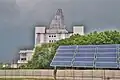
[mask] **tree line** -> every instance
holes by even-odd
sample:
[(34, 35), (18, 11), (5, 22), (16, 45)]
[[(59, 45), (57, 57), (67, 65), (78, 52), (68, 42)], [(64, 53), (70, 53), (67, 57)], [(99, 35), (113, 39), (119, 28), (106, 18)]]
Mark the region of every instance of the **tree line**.
[(86, 35), (81, 35), (77, 34), (73, 35), (69, 38), (63, 39), (58, 41), (54, 43), (50, 43), (44, 44), (41, 46), (37, 46), (35, 47), (35, 51), (32, 59), (30, 61), (29, 60), (27, 64), (21, 66), (21, 68), (27, 68), (34, 69), (38, 69), (51, 68), (50, 65), (51, 62), (55, 54), (57, 48), (61, 45), (93, 45), (108, 44), (120, 44), (120, 32), (115, 30), (116, 31), (110, 31), (98, 32), (96, 31), (92, 33), (90, 33)]

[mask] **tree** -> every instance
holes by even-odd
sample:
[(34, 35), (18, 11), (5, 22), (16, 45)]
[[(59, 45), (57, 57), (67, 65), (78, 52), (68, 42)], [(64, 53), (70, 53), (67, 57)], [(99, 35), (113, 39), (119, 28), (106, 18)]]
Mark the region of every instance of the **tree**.
[(44, 44), (40, 47), (41, 46), (36, 46), (35, 52), (31, 61), (28, 62), (27, 67), (28, 68), (38, 69), (39, 68), (49, 68), (49, 65), (54, 55), (55, 51), (54, 46), (53, 48), (53, 44)]

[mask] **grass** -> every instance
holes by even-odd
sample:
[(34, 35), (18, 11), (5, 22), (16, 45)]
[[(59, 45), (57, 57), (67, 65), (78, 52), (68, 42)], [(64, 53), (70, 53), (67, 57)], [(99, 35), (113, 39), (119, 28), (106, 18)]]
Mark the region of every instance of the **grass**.
[(49, 79), (45, 78), (47, 79), (42, 79), (41, 77), (41, 79), (29, 78), (0, 78), (0, 80), (55, 80), (53, 79)]

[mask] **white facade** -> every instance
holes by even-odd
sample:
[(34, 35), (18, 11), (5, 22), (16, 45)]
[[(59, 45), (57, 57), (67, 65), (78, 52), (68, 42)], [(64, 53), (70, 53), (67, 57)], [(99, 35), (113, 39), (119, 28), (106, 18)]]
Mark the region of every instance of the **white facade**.
[(18, 68), (18, 65), (16, 64), (11, 64), (11, 66), (9, 67), (14, 68)]
[(84, 26), (74, 26), (73, 29), (73, 34), (77, 34), (84, 35)]
[[(54, 33), (48, 32), (50, 33), (46, 32), (46, 31), (45, 26), (44, 28), (42, 27), (43, 28), (37, 27), (35, 27), (35, 45), (41, 45), (43, 43), (50, 43), (55, 42), (62, 39), (69, 38), (71, 35), (76, 34), (84, 35), (84, 26), (73, 26), (73, 32), (71, 33), (67, 32), (69, 33)], [(46, 33), (40, 33), (43, 32), (44, 32)], [(43, 31), (41, 31), (41, 30), (45, 30)], [(40, 30), (37, 29), (42, 29)], [(47, 30), (49, 30), (48, 28)], [(37, 32), (39, 31), (41, 32)]]
[(33, 50), (20, 50), (19, 55), (20, 55), (19, 58), (20, 58), (17, 63), (20, 64), (26, 63), (30, 60), (31, 60), (33, 52)]
[[(44, 39), (45, 35), (44, 37), (45, 33), (45, 27), (43, 26), (41, 27), (36, 27), (35, 30), (35, 38), (36, 36), (35, 40), (35, 44), (44, 43), (45, 41), (45, 37)], [(38, 35), (38, 39), (37, 37)]]

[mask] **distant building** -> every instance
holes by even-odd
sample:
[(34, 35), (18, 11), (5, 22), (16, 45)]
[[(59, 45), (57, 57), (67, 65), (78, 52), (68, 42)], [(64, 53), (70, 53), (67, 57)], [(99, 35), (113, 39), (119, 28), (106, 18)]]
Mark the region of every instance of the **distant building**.
[(11, 64), (10, 68), (18, 68), (18, 64)]
[(26, 63), (30, 60), (31, 60), (33, 52), (33, 50), (20, 50), (19, 54), (20, 56), (18, 57), (20, 57), (17, 63), (19, 64), (17, 65), (20, 65)]
[(47, 28), (45, 27), (47, 26), (36, 26), (35, 29), (35, 45), (41, 44), (40, 45), (44, 43), (50, 43), (55, 42), (62, 39), (69, 38), (71, 35), (76, 34), (84, 35), (84, 26), (73, 26), (73, 30), (74, 31), (70, 32), (66, 29), (66, 27), (64, 23), (64, 18), (63, 14), (62, 9), (58, 9), (52, 21), (51, 22), (50, 26)]
[[(39, 25), (35, 27), (35, 46), (38, 45), (40, 45), (44, 43), (52, 43), (62, 39), (69, 38), (71, 35), (76, 34), (84, 35), (84, 26), (73, 26), (73, 30), (74, 31), (70, 32), (66, 29), (66, 27), (64, 23), (64, 16), (62, 10), (63, 9), (58, 9), (55, 15), (48, 28), (45, 26), (41, 26)], [(20, 61), (19, 59), (17, 63), (20, 64), (27, 63), (30, 59), (31, 61), (33, 50), (20, 50), (19, 55), (20, 53)]]

